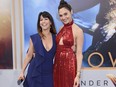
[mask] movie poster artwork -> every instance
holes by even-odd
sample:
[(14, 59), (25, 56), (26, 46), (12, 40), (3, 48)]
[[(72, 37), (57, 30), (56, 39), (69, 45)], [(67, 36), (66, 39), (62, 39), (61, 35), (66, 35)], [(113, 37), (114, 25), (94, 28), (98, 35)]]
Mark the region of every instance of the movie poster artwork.
[[(116, 41), (116, 1), (114, 0), (99, 0), (99, 11), (97, 15), (96, 14), (96, 18), (95, 22), (96, 21), (89, 30), (88, 33), (89, 31), (88, 35), (89, 33), (92, 37), (92, 41), (90, 46), (83, 52), (84, 56), (84, 58), (83, 62), (84, 66), (89, 67), (94, 67), (92, 68), (101, 67), (116, 67), (116, 45), (115, 47)], [(83, 27), (82, 29), (84, 29)]]
[[(66, 0), (72, 7), (74, 14), (72, 15), (75, 23), (83, 30), (84, 34), (84, 41), (83, 56), (84, 54), (83, 63), (83, 67), (88, 68), (95, 67), (116, 67), (116, 26), (116, 1), (114, 0)], [(58, 16), (58, 7), (60, 0), (30, 0), (28, 3), (28, 0), (24, 0), (23, 2), (24, 12), (24, 26), (25, 44), (25, 52), (27, 51), (29, 44), (28, 45), (29, 41), (30, 35), (36, 33), (37, 31), (37, 21), (39, 12), (43, 11), (47, 11), (51, 13), (54, 19), (57, 30), (58, 33), (59, 31), (59, 29), (62, 24)]]
[(11, 26), (11, 12), (10, 14), (11, 10), (10, 7), (11, 1), (9, 0), (0, 0), (0, 69), (13, 69), (13, 64), (12, 49), (12, 32), (11, 29), (12, 31)]

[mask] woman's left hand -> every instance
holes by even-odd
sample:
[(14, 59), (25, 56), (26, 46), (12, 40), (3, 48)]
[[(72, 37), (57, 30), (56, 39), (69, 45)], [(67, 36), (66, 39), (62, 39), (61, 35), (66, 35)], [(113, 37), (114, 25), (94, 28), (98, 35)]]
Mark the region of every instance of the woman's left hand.
[(80, 83), (80, 77), (78, 76), (76, 76), (74, 80), (74, 82), (73, 87), (78, 87)]

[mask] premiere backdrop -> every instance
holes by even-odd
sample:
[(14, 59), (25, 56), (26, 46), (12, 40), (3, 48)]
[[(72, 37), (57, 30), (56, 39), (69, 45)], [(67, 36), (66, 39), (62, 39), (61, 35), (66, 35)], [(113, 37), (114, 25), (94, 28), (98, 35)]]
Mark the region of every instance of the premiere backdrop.
[[(106, 15), (111, 8), (109, 4), (109, 0), (85, 0), (87, 1), (81, 0), (67, 0), (72, 6), (74, 8), (74, 12), (73, 16), (75, 23), (83, 29), (84, 33), (84, 42), (83, 55), (84, 53), (83, 67), (115, 67), (116, 65), (115, 61), (116, 55), (115, 56), (116, 48), (114, 45), (115, 43), (115, 34), (114, 36), (112, 35), (116, 32), (114, 31), (112, 34), (108, 39), (104, 37), (104, 34), (108, 34), (107, 33), (103, 27), (104, 27), (105, 23), (109, 22), (105, 19), (105, 17)], [(25, 52), (27, 51), (28, 47), (29, 39), (31, 34), (33, 34), (37, 32), (37, 21), (39, 12), (43, 11), (47, 11), (51, 13), (54, 19), (57, 30), (57, 32), (59, 32), (59, 28), (62, 24), (59, 19), (58, 17), (58, 13), (57, 8), (58, 8), (59, 0), (50, 0), (52, 1), (44, 0), (45, 1), (39, 0), (30, 0), (30, 2), (28, 2), (25, 0), (24, 1), (24, 26), (25, 32), (24, 30), (25, 40), (25, 48), (26, 46)], [(113, 32), (111, 31), (115, 29), (109, 29), (110, 31), (108, 32)], [(110, 49), (105, 49), (106, 47)], [(110, 44), (109, 42), (110, 40)], [(108, 40), (105, 40), (106, 39)], [(102, 43), (104, 44), (101, 44)]]
[[(57, 11), (59, 3), (60, 0), (50, 0), (52, 1), (44, 0), (45, 1), (39, 0), (40, 1), (36, 0), (30, 0), (30, 2), (27, 2), (27, 0), (24, 0), (23, 7), (24, 5), (24, 27), (25, 43), (25, 48), (26, 46), (25, 52), (26, 52), (28, 48), (30, 35), (34, 33), (37, 33), (37, 21), (39, 12), (43, 11), (47, 11), (51, 13), (54, 19), (57, 30), (58, 33), (59, 31), (60, 26), (62, 26), (62, 24), (60, 20), (59, 21), (58, 13), (58, 9)], [(88, 48), (92, 43), (92, 38), (91, 31), (89, 34), (89, 28), (90, 30), (92, 26), (96, 21), (96, 15), (98, 14), (99, 10), (99, 5), (96, 1), (94, 6), (92, 1), (91, 3), (90, 0), (88, 0), (85, 2), (84, 0), (80, 1), (82, 0), (74, 0), (75, 1), (73, 2), (69, 2), (72, 6), (75, 5), (74, 8), (78, 8), (79, 9), (75, 9), (73, 17), (76, 24), (80, 26), (85, 31), (84, 36), (85, 34), (85, 39), (83, 52), (87, 50)], [(87, 6), (83, 6), (86, 2)], [(73, 0), (66, 0), (69, 1), (73, 1)], [(91, 6), (91, 7), (89, 6), (90, 4)], [(84, 66), (86, 66), (85, 63)], [(73, 3), (78, 3), (76, 4)], [(79, 3), (79, 7), (78, 5)], [(83, 5), (80, 5), (81, 4)]]
[[(116, 45), (115, 47), (116, 41), (116, 29), (115, 31), (116, 23), (116, 7), (114, 4), (115, 0), (66, 0), (72, 7), (74, 11), (73, 17), (74, 21), (77, 25), (83, 29), (84, 33), (84, 42), (83, 55), (84, 55), (81, 74), (81, 79), (80, 83), (81, 87), (116, 87)], [(37, 24), (38, 14), (42, 11), (47, 11), (51, 13), (54, 19), (57, 30), (59, 33), (59, 29), (62, 24), (60, 20), (59, 21), (58, 10), (57, 10), (60, 0), (0, 0), (0, 82), (1, 86), (0, 87), (23, 87), (21, 83), (21, 86), (17, 85), (17, 79), (21, 70), (24, 58), (29, 46), (29, 39), (31, 34), (37, 33)], [(112, 2), (114, 3), (109, 3)], [(6, 83), (7, 80), (7, 85)]]
[[(108, 33), (108, 32), (105, 31), (105, 28), (103, 28), (105, 25), (109, 20), (106, 20), (105, 17), (112, 7), (110, 5), (110, 0), (67, 0), (67, 1), (72, 7), (74, 11), (73, 17), (76, 24), (83, 29), (84, 33), (84, 44), (83, 53), (84, 57), (83, 62), (83, 68), (81, 76), (82, 77), (81, 82), (81, 87), (115, 87), (116, 83), (113, 82), (114, 78), (116, 82), (116, 46), (113, 45), (116, 44), (115, 29), (108, 29), (111, 30), (115, 30), (111, 33), (110, 31), (110, 37), (107, 39), (106, 37)], [(25, 54), (28, 48), (30, 35), (36, 33), (37, 31), (37, 21), (39, 12), (43, 11), (47, 11), (51, 13), (54, 19), (57, 30), (57, 32), (59, 32), (59, 28), (62, 24), (58, 16), (58, 10), (57, 10), (60, 0), (30, 0), (28, 3), (28, 0), (24, 0), (23, 2), (24, 12), (24, 23), (25, 47)]]

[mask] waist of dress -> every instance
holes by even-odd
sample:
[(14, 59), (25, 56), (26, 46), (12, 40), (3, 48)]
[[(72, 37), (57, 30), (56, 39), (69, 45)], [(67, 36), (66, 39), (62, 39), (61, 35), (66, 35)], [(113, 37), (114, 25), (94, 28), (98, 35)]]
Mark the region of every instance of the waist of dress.
[(57, 45), (57, 51), (73, 51), (71, 47), (71, 46), (59, 45)]
[(48, 76), (53, 74), (53, 72), (51, 71), (47, 71), (49, 72), (45, 71), (47, 72), (43, 71), (41, 74), (45, 76)]

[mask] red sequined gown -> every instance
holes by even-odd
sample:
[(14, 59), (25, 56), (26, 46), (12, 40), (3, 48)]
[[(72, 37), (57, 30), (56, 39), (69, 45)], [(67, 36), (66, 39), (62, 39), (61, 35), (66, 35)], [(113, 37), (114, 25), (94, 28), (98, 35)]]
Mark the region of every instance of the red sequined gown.
[[(54, 70), (54, 87), (73, 87), (74, 81), (74, 79), (76, 75), (76, 56), (71, 47), (74, 45), (74, 40), (73, 36), (72, 27), (73, 21), (69, 24), (64, 25), (64, 26), (58, 34), (56, 38), (56, 40), (57, 48), (55, 57)], [(59, 45), (59, 42), (62, 37), (63, 39), (63, 45)]]

